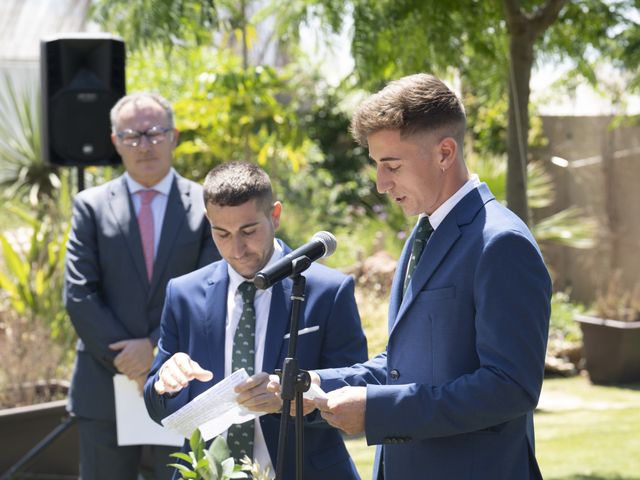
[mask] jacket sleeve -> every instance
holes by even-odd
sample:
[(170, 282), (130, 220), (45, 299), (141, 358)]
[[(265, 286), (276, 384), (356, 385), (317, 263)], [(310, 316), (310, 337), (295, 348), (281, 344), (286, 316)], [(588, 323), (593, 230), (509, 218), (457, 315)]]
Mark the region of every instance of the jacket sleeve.
[(77, 333), (84, 345), (84, 349), (111, 372), (117, 373), (112, 361), (117, 353), (109, 349), (108, 345), (113, 342), (133, 336), (116, 317), (101, 297), (102, 283), (98, 252), (98, 237), (96, 215), (92, 207), (80, 196), (74, 200), (71, 232), (68, 240), (65, 266), (64, 303)]
[(165, 301), (161, 321), (161, 338), (158, 344), (158, 350), (147, 379), (144, 390), (144, 398), (148, 413), (152, 419), (158, 423), (163, 419), (189, 402), (189, 385), (176, 394), (168, 394), (160, 395), (155, 391), (154, 386), (159, 377), (159, 372), (162, 365), (178, 351), (178, 328), (172, 308), (174, 301), (172, 297), (172, 280), (167, 285)]

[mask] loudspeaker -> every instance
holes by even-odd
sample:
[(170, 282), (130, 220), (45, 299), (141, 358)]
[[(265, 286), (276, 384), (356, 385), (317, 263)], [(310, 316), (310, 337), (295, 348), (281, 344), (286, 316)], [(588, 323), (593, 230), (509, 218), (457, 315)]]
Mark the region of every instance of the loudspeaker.
[(116, 165), (122, 162), (110, 140), (111, 129), (109, 116), (111, 108), (125, 93), (125, 47), (122, 38), (106, 34), (74, 34), (70, 36), (49, 37), (41, 41), (42, 141), (43, 158), (48, 164), (62, 166)]

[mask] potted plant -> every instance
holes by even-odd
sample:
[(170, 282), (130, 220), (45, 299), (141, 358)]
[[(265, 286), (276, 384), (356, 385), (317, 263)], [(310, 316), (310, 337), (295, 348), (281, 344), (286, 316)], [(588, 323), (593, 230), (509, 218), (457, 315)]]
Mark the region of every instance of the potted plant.
[(178, 452), (170, 455), (180, 460), (184, 463), (173, 463), (168, 465), (177, 469), (181, 480), (225, 480), (238, 479), (269, 480), (269, 471), (261, 471), (259, 464), (251, 461), (248, 457), (243, 458), (240, 464), (236, 464), (234, 459), (231, 455), (225, 439), (219, 436), (214, 438), (208, 448), (197, 428), (191, 436), (189, 443), (191, 449), (188, 453)]
[(605, 291), (599, 294), (594, 306), (594, 313), (590, 315), (576, 315), (576, 321), (580, 324), (583, 335), (583, 346), (586, 368), (593, 383), (603, 384), (640, 382), (640, 284), (631, 290), (623, 288), (620, 272), (614, 275)]

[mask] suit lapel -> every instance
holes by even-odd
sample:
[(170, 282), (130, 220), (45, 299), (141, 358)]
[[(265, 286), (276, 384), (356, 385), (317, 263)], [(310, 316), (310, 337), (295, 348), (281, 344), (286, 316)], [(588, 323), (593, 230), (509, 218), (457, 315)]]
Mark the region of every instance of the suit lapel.
[(131, 203), (130, 196), (123, 175), (119, 179), (111, 184), (110, 195), (110, 208), (113, 216), (118, 225), (133, 260), (134, 265), (145, 287), (148, 285), (145, 263), (137, 220), (133, 214), (133, 207)]
[(391, 290), (388, 314), (389, 325), (388, 326), (388, 331), (391, 331), (396, 319), (403, 297), (403, 290), (404, 278), (410, 254), (411, 248), (416, 231), (415, 225), (414, 228), (410, 236), (404, 246), (400, 257), (397, 263)]
[(277, 368), (283, 368), (279, 361), (283, 353), (282, 351), (288, 343), (284, 341), (283, 337), (289, 331), (290, 315), (290, 299), (293, 281), (287, 278), (282, 281), (275, 284), (272, 288), (272, 294), (265, 343), (263, 359), (263, 371), (272, 372)]
[(209, 353), (209, 359), (210, 363), (213, 367), (214, 378), (221, 380), (224, 376), (225, 328), (227, 313), (227, 293), (229, 280), (227, 272), (227, 262), (221, 261), (216, 267), (210, 278), (207, 280), (208, 284), (206, 289), (205, 300), (205, 320), (204, 325), (205, 329), (206, 347)]
[[(289, 277), (281, 281), (272, 286), (272, 294), (268, 320), (263, 359), (263, 371), (272, 372), (277, 368), (283, 368), (278, 360), (288, 352), (281, 352), (289, 342), (284, 342), (284, 335), (290, 330), (290, 318), (291, 304), (290, 300), (293, 282)], [(277, 239), (283, 250), (283, 255), (286, 255), (292, 251), (285, 243)], [(302, 307), (299, 315), (303, 316), (304, 309)]]
[(428, 242), (419, 260), (410, 282), (402, 300), (393, 329), (397, 325), (418, 294), (442, 262), (461, 234), (457, 223), (444, 221), (434, 232)]
[(154, 264), (153, 275), (151, 282), (151, 291), (154, 291), (158, 286), (166, 267), (176, 240), (191, 207), (190, 186), (184, 179), (176, 174), (168, 197), (158, 249)]
[[(485, 203), (494, 199), (486, 184), (482, 184), (477, 188), (465, 195), (446, 217), (434, 232), (425, 247), (409, 285), (401, 301), (400, 308), (394, 318), (390, 334), (401, 320), (416, 298), (418, 293), (422, 290), (454, 245), (460, 238), (462, 234), (460, 227), (470, 223)], [(400, 288), (399, 294), (402, 295), (402, 277), (394, 279), (394, 291)], [(408, 245), (406, 245), (402, 256), (405, 256)]]

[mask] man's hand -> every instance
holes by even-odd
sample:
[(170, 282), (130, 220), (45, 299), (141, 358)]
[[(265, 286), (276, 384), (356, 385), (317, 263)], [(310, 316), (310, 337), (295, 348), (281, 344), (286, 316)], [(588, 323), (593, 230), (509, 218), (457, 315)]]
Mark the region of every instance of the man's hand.
[(346, 433), (350, 435), (358, 434), (364, 431), (365, 423), (366, 391), (366, 387), (345, 387), (328, 393), (328, 399), (318, 399), (314, 400), (315, 405), (321, 412), (323, 418), (331, 425), (342, 430)]
[(109, 349), (116, 351), (120, 351), (114, 359), (114, 365), (118, 370), (129, 378), (135, 380), (139, 377), (147, 375), (151, 367), (153, 360), (153, 346), (151, 341), (147, 338), (134, 339), (124, 340), (110, 344)]
[(280, 387), (278, 375), (270, 375), (265, 372), (261, 372), (250, 377), (243, 383), (235, 387), (235, 391), (238, 393), (237, 402), (254, 411), (271, 413), (275, 413), (281, 411), (282, 403), (280, 396)]
[(186, 353), (178, 352), (165, 362), (160, 369), (159, 378), (154, 384), (154, 388), (157, 393), (161, 395), (167, 393), (174, 393), (179, 391), (186, 387), (191, 380), (196, 379), (200, 381), (209, 381), (214, 377), (211, 371), (203, 369), (198, 363), (190, 358)]

